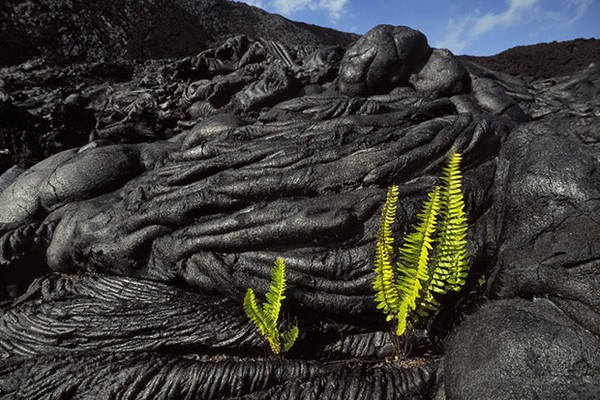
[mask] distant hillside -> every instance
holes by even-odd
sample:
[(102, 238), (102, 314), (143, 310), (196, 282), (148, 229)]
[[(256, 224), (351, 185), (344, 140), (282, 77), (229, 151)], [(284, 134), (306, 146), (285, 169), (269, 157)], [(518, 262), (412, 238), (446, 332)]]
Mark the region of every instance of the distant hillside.
[(576, 39), (570, 41), (545, 43), (511, 48), (496, 55), (487, 57), (461, 56), (461, 58), (476, 62), (490, 69), (518, 76), (526, 76), (536, 78), (547, 78), (572, 74), (585, 68), (591, 63), (600, 63), (600, 39)]
[(50, 61), (64, 62), (109, 60), (123, 58), (138, 58), (142, 59), (178, 57), (194, 54), (214, 45), (225, 38), (241, 34), (245, 34), (252, 38), (262, 37), (273, 39), (288, 45), (300, 44), (313, 45), (347, 44), (357, 39), (356, 35), (292, 21), (245, 4), (222, 0), (3, 0), (0, 6), (0, 65), (15, 65), (33, 57), (44, 56)]

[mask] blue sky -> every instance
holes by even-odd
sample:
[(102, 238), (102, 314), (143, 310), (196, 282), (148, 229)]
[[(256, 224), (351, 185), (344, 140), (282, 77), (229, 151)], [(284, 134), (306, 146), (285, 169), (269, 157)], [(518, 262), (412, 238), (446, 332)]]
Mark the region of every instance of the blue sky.
[(377, 24), (405, 25), (422, 31), (428, 38), (430, 45), (449, 49), (456, 54), (489, 55), (496, 54), (513, 46), (580, 38), (600, 38), (600, 0), (419, 0), (415, 1), (405, 0), (245, 0), (244, 2), (284, 16), (290, 19), (333, 28), (338, 30), (363, 34)]

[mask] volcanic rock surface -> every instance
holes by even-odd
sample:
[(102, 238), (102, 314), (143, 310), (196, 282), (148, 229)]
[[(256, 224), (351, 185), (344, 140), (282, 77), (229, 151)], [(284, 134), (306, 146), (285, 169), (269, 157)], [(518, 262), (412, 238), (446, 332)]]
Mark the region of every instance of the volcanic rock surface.
[[(377, 26), (354, 44), (288, 43), (244, 35), (234, 36), (195, 55), (177, 59), (136, 61), (122, 59), (74, 61), (59, 66), (41, 57), (2, 69), (0, 118), (4, 171), (0, 178), (0, 392), (1, 398), (228, 399), (495, 399), (536, 398), (595, 399), (600, 389), (600, 245), (600, 67), (593, 65), (563, 77), (527, 80), (497, 72), (429, 46), (424, 35), (408, 27)], [(465, 289), (444, 299), (442, 308), (413, 335), (409, 359), (396, 360), (389, 326), (375, 307), (372, 291), (374, 248), (381, 209), (389, 184), (400, 185), (396, 242), (410, 230), (421, 204), (452, 152), (461, 152), (472, 267)], [(243, 313), (241, 301), (247, 287), (266, 292), (272, 265), (277, 256), (286, 260), (288, 288), (283, 309), (288, 321), (298, 321), (301, 337), (286, 357), (268, 356), (268, 345)]]

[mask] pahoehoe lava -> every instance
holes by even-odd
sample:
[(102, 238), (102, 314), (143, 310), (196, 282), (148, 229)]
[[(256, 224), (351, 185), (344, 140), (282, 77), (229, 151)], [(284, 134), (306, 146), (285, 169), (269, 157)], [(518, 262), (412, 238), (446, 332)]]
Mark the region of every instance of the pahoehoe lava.
[[(591, 64), (554, 74), (514, 76), (431, 46), (423, 33), (404, 26), (378, 25), (361, 37), (294, 23), (241, 4), (219, 1), (188, 2), (181, 0), (130, 2), (68, 2), (78, 17), (52, 0), (36, 3), (11, 1), (0, 7), (7, 47), (20, 57), (0, 60), (0, 279), (0, 397), (8, 399), (311, 399), (595, 399), (600, 391), (600, 131), (600, 64)], [(420, 205), (452, 152), (461, 152), (472, 270), (464, 290), (445, 299), (444, 306), (412, 337), (413, 358), (396, 360), (389, 327), (375, 306), (371, 287), (377, 230), (387, 187), (396, 183), (400, 189), (395, 235), (398, 242), (415, 222)], [(241, 302), (248, 286), (262, 293), (268, 289), (271, 267), (277, 256), (286, 260), (288, 288), (283, 312), (301, 328), (299, 340), (286, 357), (269, 356), (267, 344), (244, 314)], [(236, 29), (197, 23), (209, 15), (246, 21)], [(149, 15), (159, 6), (169, 12), (159, 19), (132, 26), (135, 16)], [(49, 36), (20, 33), (39, 25), (48, 30), (62, 23), (67, 28)], [(104, 22), (87, 23), (95, 11), (105, 13)], [(170, 48), (164, 44), (176, 41), (178, 28), (187, 34)], [(262, 30), (252, 26), (254, 20), (269, 21)]]

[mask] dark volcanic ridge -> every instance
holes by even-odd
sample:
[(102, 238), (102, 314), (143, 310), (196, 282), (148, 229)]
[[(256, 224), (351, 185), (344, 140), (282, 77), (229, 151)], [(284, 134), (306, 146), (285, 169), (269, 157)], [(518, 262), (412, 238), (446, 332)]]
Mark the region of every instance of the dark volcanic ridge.
[(54, 0), (23, 1), (19, 0), (4, 0), (0, 6), (0, 65), (14, 65), (36, 57), (44, 57), (45, 61), (61, 63), (105, 61), (117, 59), (148, 59), (180, 57), (193, 55), (216, 45), (229, 37), (243, 34), (253, 38), (274, 38), (287, 45), (316, 45), (349, 44), (359, 36), (313, 25), (291, 21), (282, 17), (242, 3), (224, 0)]
[(472, 61), (493, 70), (515, 76), (537, 78), (547, 78), (571, 75), (586, 68), (592, 63), (600, 63), (600, 39), (585, 39), (579, 38), (574, 40), (560, 42), (542, 43), (526, 46), (520, 46), (514, 47), (492, 56), (477, 56), (461, 55), (461, 59)]

